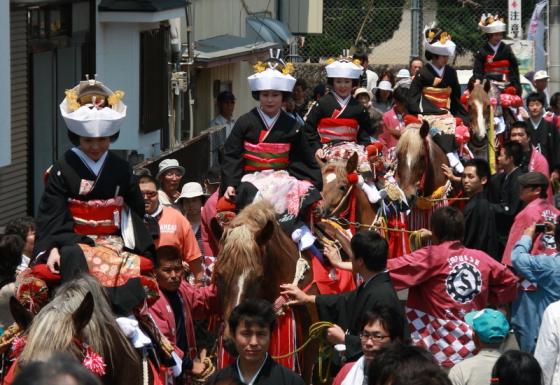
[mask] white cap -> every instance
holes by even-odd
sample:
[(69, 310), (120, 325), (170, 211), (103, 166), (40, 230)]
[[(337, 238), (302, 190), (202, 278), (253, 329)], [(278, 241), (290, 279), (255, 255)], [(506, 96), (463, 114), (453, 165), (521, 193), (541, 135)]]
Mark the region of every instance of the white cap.
[(393, 87), (392, 87), (390, 82), (386, 80), (384, 80), (380, 82), (379, 83), (375, 88), (376, 89), (388, 91), (393, 91)]
[(361, 87), (356, 89), (353, 95), (355, 99), (358, 95), (363, 94), (367, 94), (371, 100), (373, 96), (371, 92), (365, 88)]
[(498, 15), (482, 14), (481, 18), (478, 25), (482, 32), (486, 34), (490, 34), (494, 33), (505, 32), (507, 28), (506, 29), (506, 25)]
[(410, 73), (408, 69), (400, 69), (397, 74), (395, 78), (402, 79), (410, 78)]
[(177, 203), (183, 198), (191, 198), (200, 197), (205, 198), (206, 196), (201, 185), (199, 183), (195, 182), (190, 182), (183, 185), (180, 196), (179, 196), (175, 202), (176, 203)]
[(545, 79), (549, 79), (550, 78), (547, 72), (548, 71), (541, 70), (539, 71), (538, 71), (534, 74), (533, 81)]
[[(425, 50), (433, 54), (443, 56), (453, 56), (455, 52), (456, 45), (451, 40), (449, 34), (440, 30), (435, 27), (435, 22), (430, 26), (426, 26), (424, 29), (424, 46)], [(432, 34), (435, 36), (440, 36), (440, 38), (432, 42), (430, 42), (434, 39), (429, 36)]]
[(249, 87), (251, 91), (260, 91), (273, 90), (285, 92), (292, 92), (296, 82), (296, 79), (289, 74), (288, 67), (289, 66), (294, 66), (290, 63), (287, 64), (279, 58), (280, 52), (278, 51), (275, 56), (271, 49), (271, 57), (264, 62), (259, 62), (253, 67), (258, 71), (250, 76), (248, 78)]
[[(124, 93), (117, 91), (116, 94), (102, 83), (93, 79), (89, 79), (85, 81), (82, 81), (71, 90), (67, 90), (65, 98), (59, 106), (61, 114), (69, 130), (75, 134), (84, 137), (108, 137), (112, 136), (118, 132), (126, 115), (126, 105), (120, 100)], [(94, 106), (95, 98), (104, 99), (103, 107), (98, 107)], [(87, 96), (91, 96), (89, 100), (80, 102), (80, 99), (88, 99)], [(108, 105), (113, 97), (114, 105)], [(118, 93), (120, 97), (115, 97)]]
[(355, 79), (359, 79), (363, 71), (363, 67), (357, 65), (350, 61), (346, 59), (340, 59), (330, 64), (325, 67), (327, 74), (327, 78), (340, 78)]
[(164, 159), (159, 163), (158, 168), (158, 172), (156, 176), (156, 179), (158, 179), (167, 171), (172, 169), (176, 169), (180, 171), (181, 175), (184, 175), (185, 171), (184, 167), (180, 166), (178, 161), (175, 159)]

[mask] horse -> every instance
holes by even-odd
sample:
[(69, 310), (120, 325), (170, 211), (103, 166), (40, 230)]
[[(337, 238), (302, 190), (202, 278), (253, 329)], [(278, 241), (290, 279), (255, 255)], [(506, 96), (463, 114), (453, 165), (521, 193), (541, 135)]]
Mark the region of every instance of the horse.
[[(288, 341), (283, 340), (270, 346), (279, 345), (283, 348), (292, 344), (290, 351), (303, 341), (294, 341), (299, 331), (291, 329), (293, 325), (301, 331), (302, 337), (306, 338), (307, 330), (313, 320), (318, 320), (315, 307), (296, 307), (285, 309), (281, 305), (286, 302), (280, 293), (280, 285), (284, 283), (295, 283), (304, 288), (310, 285), (308, 293), (317, 293), (313, 278), (310, 262), (304, 254), (300, 254), (296, 245), (280, 227), (276, 220), (276, 214), (273, 206), (265, 200), (247, 205), (223, 230), (221, 237), (220, 248), (213, 272), (213, 279), (217, 286), (222, 306), (224, 320), (228, 319), (234, 307), (244, 300), (251, 298), (261, 298), (270, 301), (278, 314), (277, 327), (272, 336), (273, 342), (284, 331), (293, 337)], [(316, 353), (313, 344), (292, 360), (291, 356), (277, 361), (293, 368), (299, 364), (299, 370), (303, 378), (310, 384)], [(232, 336), (226, 322), (223, 339), (227, 341)], [(297, 268), (298, 265), (307, 265), (308, 273)]]
[(485, 80), (482, 84), (474, 84), (473, 80), (468, 86), (469, 94), (467, 103), (470, 119), (470, 131), (471, 135), (468, 146), (474, 157), (486, 160), (488, 161), (490, 156), (489, 150), (494, 148), (489, 146), (489, 142), (495, 140), (495, 133), (492, 133), (493, 138), (488, 137), (489, 132), (488, 128), (491, 117), (491, 100), (489, 94), (491, 83)]
[(42, 308), (34, 318), (12, 297), (11, 308), (19, 327), (28, 328), (25, 334), (25, 345), (16, 363), (20, 368), (34, 361), (47, 361), (54, 352), (69, 352), (82, 361), (89, 353), (94, 352), (102, 358), (105, 364), (105, 373), (98, 372), (104, 385), (136, 384), (154, 384), (153, 374), (148, 369), (147, 359), (141, 360), (139, 356), (120, 329), (114, 318), (108, 299), (102, 287), (93, 276), (83, 275), (59, 287), (52, 301)]
[[(396, 148), (397, 166), (395, 176), (411, 207), (415, 206), (410, 215), (408, 226), (409, 230), (415, 230), (429, 227), (429, 218), (432, 212), (436, 207), (445, 205), (444, 201), (432, 205), (431, 199), (436, 196), (447, 183), (447, 179), (442, 169), (441, 165), (450, 165), (447, 157), (443, 150), (432, 140), (429, 133), (430, 129), (428, 122), (424, 121), (419, 128), (414, 125), (407, 126), (400, 138)], [(421, 201), (428, 207), (420, 208)]]

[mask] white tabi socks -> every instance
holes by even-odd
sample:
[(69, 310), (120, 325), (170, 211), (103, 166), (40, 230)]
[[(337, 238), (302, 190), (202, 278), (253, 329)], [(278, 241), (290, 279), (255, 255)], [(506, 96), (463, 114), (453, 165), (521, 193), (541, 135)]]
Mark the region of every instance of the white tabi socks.
[(463, 173), (464, 172), (464, 168), (456, 152), (451, 152), (446, 154), (447, 157), (452, 168), (459, 173)]

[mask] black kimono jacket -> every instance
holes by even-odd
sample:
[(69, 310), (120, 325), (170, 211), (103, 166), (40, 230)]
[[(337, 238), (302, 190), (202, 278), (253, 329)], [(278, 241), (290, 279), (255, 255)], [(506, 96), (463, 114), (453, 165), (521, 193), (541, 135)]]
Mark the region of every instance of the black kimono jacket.
[(509, 72), (507, 75), (507, 79), (511, 85), (515, 87), (517, 90), (518, 95), (521, 95), (521, 89), (519, 72), (517, 60), (511, 49), (511, 47), (502, 42), (501, 42), (496, 54), (487, 42), (484, 46), (479, 49), (474, 56), (473, 73), (474, 78), (480, 80), (486, 79), (499, 81), (503, 81), (503, 76), (488, 74), (484, 72), (484, 64), (488, 61), (488, 57), (492, 55), (492, 61), (495, 62), (503, 60), (508, 60), (509, 64)]
[[(402, 316), (403, 326), (406, 322), (403, 306), (400, 302), (387, 272), (382, 272), (375, 276), (369, 281), (359, 287), (355, 290), (338, 294), (320, 295), (316, 296), (316, 304), (318, 311), (320, 320), (332, 322), (340, 326), (344, 330), (348, 330), (345, 339), (346, 350), (345, 354), (348, 361), (354, 361), (362, 355), (361, 345), (359, 336), (361, 328), (362, 319), (366, 311), (374, 306), (378, 306), (383, 305), (393, 309)], [(334, 363), (340, 365), (340, 358), (335, 354)], [(405, 328), (405, 338), (409, 338)]]
[(464, 242), (463, 243), (465, 247), (480, 250), (486, 253), (495, 259), (501, 262), (501, 255), (499, 254), (498, 235), (496, 225), (495, 213), (487, 197), (486, 192), (481, 192), (472, 197), (465, 206), (464, 210), (465, 226)]
[[(282, 110), (278, 119), (263, 142), (270, 143), (291, 143), (288, 172), (297, 179), (309, 181), (320, 190), (322, 183), (321, 171), (315, 160), (313, 148), (306, 139), (303, 133), (303, 128)], [(259, 143), (260, 132), (267, 129), (256, 108), (241, 116), (236, 122), (224, 146), (224, 154), (222, 168), (221, 196), (229, 185), (238, 188), (244, 173), (245, 160), (243, 157), (245, 141), (255, 144)]]
[[(314, 150), (314, 154), (322, 146), (317, 128), (320, 120), (324, 118), (328, 118), (332, 117), (334, 111), (342, 108), (332, 93), (327, 93), (312, 107), (307, 117), (306, 124), (306, 135)], [(358, 123), (359, 127), (357, 137), (357, 143), (366, 145), (371, 142), (370, 136), (374, 135), (375, 131), (372, 127), (368, 112), (355, 98), (351, 97), (346, 107), (338, 117), (341, 119), (355, 119)]]
[[(462, 104), (460, 103), (461, 91), (456, 71), (453, 67), (446, 65), (440, 82), (437, 86), (433, 84), (435, 80), (439, 76), (435, 71), (431, 64), (428, 63), (418, 71), (412, 82), (409, 91), (409, 97), (407, 106), (409, 114), (442, 115), (450, 112), (453, 116), (462, 118), (466, 124), (468, 121), (468, 115)], [(423, 87), (445, 88), (451, 87), (450, 102), (450, 107), (449, 111), (440, 108), (436, 106), (429, 100), (422, 96)]]
[[(304, 385), (305, 383), (301, 377), (287, 368), (277, 363), (268, 355), (261, 370), (258, 374), (253, 384), (256, 385)], [(234, 378), (241, 381), (237, 367), (237, 363), (233, 363), (213, 375), (209, 381), (209, 383), (215, 383), (219, 380), (224, 379), (230, 379)]]
[[(35, 249), (34, 255), (49, 250), (54, 247), (62, 247), (79, 243), (93, 245), (93, 241), (85, 235), (74, 232), (74, 222), (68, 208), (68, 198), (86, 201), (99, 199), (105, 200), (115, 197), (116, 193), (123, 197), (125, 204), (131, 209), (135, 241), (135, 248), (133, 252), (149, 258), (153, 256), (153, 243), (142, 220), (145, 213), (144, 202), (136, 179), (128, 162), (109, 151), (102, 169), (97, 177), (93, 173), (72, 150), (69, 150), (55, 163), (50, 171), (48, 179), (39, 207), (37, 217)], [(88, 195), (79, 195), (82, 180), (97, 181)]]
[(560, 164), (560, 147), (559, 136), (555, 126), (551, 123), (542, 118), (536, 130), (533, 126), (532, 122), (528, 119), (527, 123), (530, 133), (530, 139), (531, 143), (547, 160), (551, 171), (558, 167)]

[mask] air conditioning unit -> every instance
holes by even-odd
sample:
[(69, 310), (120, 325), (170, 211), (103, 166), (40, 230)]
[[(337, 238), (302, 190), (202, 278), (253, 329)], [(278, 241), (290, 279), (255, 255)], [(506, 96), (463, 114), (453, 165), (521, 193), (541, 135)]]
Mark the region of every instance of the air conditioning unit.
[(321, 34), (323, 31), (323, 0), (280, 0), (279, 19), (286, 24), (293, 34)]

